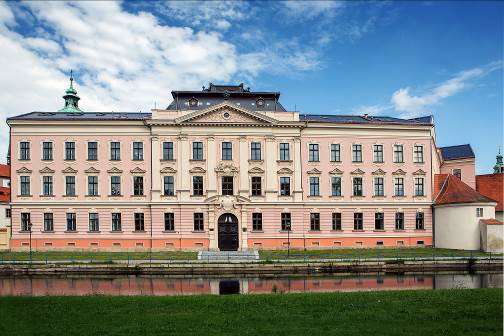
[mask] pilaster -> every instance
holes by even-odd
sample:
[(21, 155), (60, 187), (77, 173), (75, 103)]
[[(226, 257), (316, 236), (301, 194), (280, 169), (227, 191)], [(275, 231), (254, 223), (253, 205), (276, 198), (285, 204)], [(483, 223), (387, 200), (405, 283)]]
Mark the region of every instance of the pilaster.
[(294, 137), (294, 151), (293, 155), (294, 171), (294, 186), (293, 190), (294, 202), (301, 202), (303, 197), (302, 192), (302, 172), (303, 166), (302, 168), (301, 145), (301, 139), (298, 137)]
[(179, 165), (179, 177), (178, 181), (179, 189), (178, 191), (179, 195), (179, 200), (184, 201), (189, 200), (190, 192), (190, 177), (189, 170), (190, 148), (188, 137), (185, 135), (181, 135), (178, 137), (179, 151), (178, 150), (179, 155), (178, 159)]
[(207, 179), (208, 183), (207, 190), (207, 196), (209, 197), (213, 196), (217, 194), (216, 179), (217, 178), (215, 170), (217, 154), (216, 149), (215, 138), (212, 136), (208, 136), (207, 139)]
[(240, 196), (248, 197), (249, 193), (249, 189), (248, 166), (248, 145), (246, 137), (242, 136), (239, 141), (239, 181), (239, 192)]
[(266, 160), (266, 188), (265, 193), (267, 201), (276, 201), (278, 193), (277, 184), (277, 153), (275, 137), (271, 135), (266, 138), (265, 162)]
[(151, 196), (151, 200), (156, 201), (160, 199), (161, 190), (160, 169), (160, 147), (159, 138), (155, 136), (151, 138), (151, 165), (152, 169), (151, 173), (152, 179)]

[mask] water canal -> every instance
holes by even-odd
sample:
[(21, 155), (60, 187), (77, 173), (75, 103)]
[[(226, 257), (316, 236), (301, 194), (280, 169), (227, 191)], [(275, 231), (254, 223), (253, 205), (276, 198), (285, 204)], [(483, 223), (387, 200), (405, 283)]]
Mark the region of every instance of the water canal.
[(162, 296), (212, 294), (218, 295), (229, 294), (297, 293), (302, 292), (337, 292), (368, 291), (437, 289), (460, 288), (484, 288), (491, 287), (502, 288), (503, 278), (503, 273), (479, 273), (475, 274), (463, 273), (424, 273), (407, 275), (393, 274), (365, 274), (309, 276), (251, 277), (238, 276), (221, 278), (217, 277), (181, 277), (132, 275), (126, 276), (20, 276), (0, 277), (0, 296), (77, 296), (90, 295), (135, 296), (139, 295)]

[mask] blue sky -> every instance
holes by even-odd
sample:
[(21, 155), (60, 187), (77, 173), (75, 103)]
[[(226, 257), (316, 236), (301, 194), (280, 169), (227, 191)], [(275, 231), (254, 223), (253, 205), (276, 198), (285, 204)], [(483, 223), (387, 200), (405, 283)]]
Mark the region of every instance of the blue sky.
[[(253, 89), (280, 91), (285, 108), (313, 114), (369, 114), (411, 117), (430, 114), (435, 116), (438, 146), (471, 143), (477, 155), (477, 172), (488, 173), (495, 161), (495, 155), (503, 140), (503, 4), (496, 2), (341, 2), (334, 1), (232, 2), (221, 1), (88, 2), (73, 3), (57, 2), (0, 2), (0, 66), (2, 70), (0, 85), (0, 113), (3, 118), (35, 110), (49, 111), (60, 108), (69, 70), (74, 68), (82, 109), (86, 111), (146, 111), (155, 106), (168, 106), (173, 89), (198, 89), (209, 83), (244, 83)], [(9, 130), (2, 124), (0, 154), (4, 158)]]

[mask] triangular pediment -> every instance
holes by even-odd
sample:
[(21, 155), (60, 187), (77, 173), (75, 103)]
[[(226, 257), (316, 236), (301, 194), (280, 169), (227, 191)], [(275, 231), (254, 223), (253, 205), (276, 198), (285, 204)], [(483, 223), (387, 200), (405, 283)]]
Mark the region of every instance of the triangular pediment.
[(235, 106), (225, 102), (199, 111), (195, 111), (175, 119), (175, 123), (180, 124), (202, 123), (219, 124), (273, 124), (277, 123), (277, 120), (262, 114), (258, 112), (249, 110), (242, 107)]
[(63, 172), (61, 173), (66, 174), (76, 174), (78, 171), (75, 169), (71, 167), (67, 167), (61, 171)]
[(96, 174), (100, 172), (100, 171), (93, 167), (91, 167), (87, 169), (83, 172), (90, 174)]
[(38, 171), (42, 174), (52, 174), (56, 172), (52, 169), (48, 167), (44, 167), (44, 168)]
[(416, 171), (412, 174), (415, 175), (426, 175), (426, 172), (421, 169), (420, 169)]
[(307, 174), (321, 174), (321, 171), (316, 168), (314, 168), (308, 171), (307, 170)]
[(248, 172), (251, 174), (260, 174), (264, 173), (264, 170), (262, 168), (258, 167), (255, 167), (251, 168)]
[(391, 174), (396, 175), (406, 175), (406, 171), (405, 173), (402, 169), (399, 169), (395, 171)]
[(200, 167), (194, 167), (188, 171), (191, 173), (199, 173), (201, 174), (206, 173), (206, 170)]
[(160, 173), (165, 174), (175, 174), (177, 172), (174, 168), (170, 167), (166, 167), (162, 169), (161, 168)]
[(351, 172), (352, 175), (363, 175), (364, 173), (364, 171), (363, 171), (359, 168)]
[(383, 169), (378, 169), (375, 171), (371, 173), (374, 175), (385, 175), (385, 171), (381, 170)]
[(328, 173), (330, 174), (336, 174), (334, 175), (339, 174), (344, 174), (342, 173), (344, 172), (337, 168), (335, 168)]
[(279, 174), (293, 174), (293, 171), (289, 168), (285, 167), (280, 169), (276, 172)]
[(143, 174), (147, 172), (139, 167), (136, 167), (130, 171), (131, 173), (136, 174)]
[(121, 174), (123, 171), (120, 169), (116, 167), (114, 167), (106, 171), (109, 173), (114, 174)]
[(19, 169), (15, 172), (22, 174), (28, 174), (32, 172), (33, 171), (25, 167), (23, 167)]

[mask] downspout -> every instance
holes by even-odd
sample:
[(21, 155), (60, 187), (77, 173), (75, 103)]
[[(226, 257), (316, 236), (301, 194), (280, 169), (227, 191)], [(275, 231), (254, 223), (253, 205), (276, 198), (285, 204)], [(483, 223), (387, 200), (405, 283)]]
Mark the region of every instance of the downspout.
[(153, 177), (153, 140), (152, 127), (151, 125), (147, 125), (144, 120), (144, 124), (149, 128), (150, 134), (150, 194), (149, 196), (150, 200), (148, 204), (149, 209), (150, 229), (150, 261), (152, 261), (153, 236), (153, 227), (152, 206), (152, 199)]

